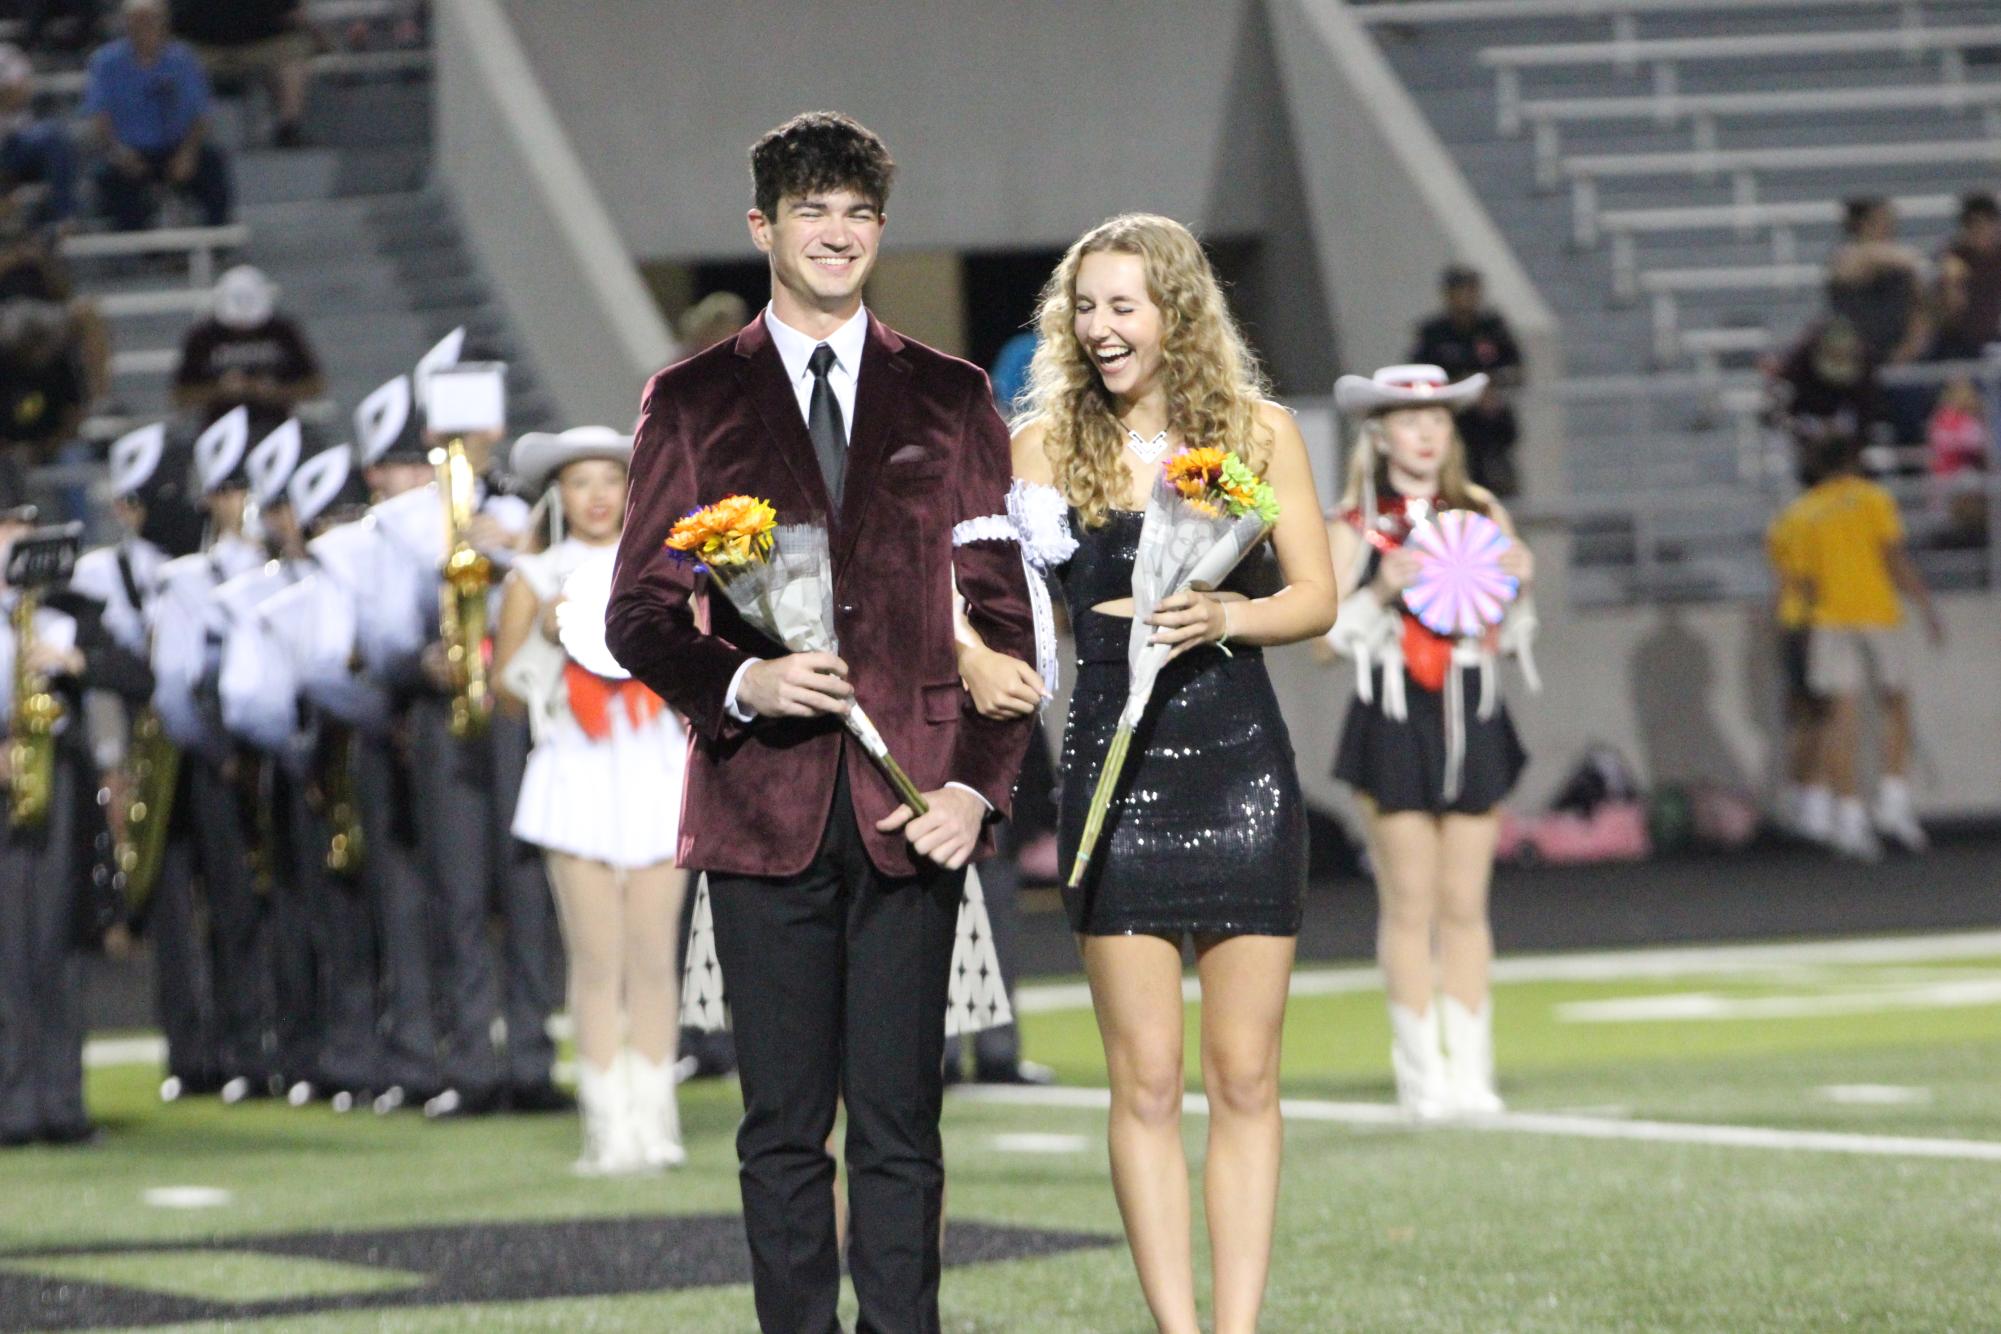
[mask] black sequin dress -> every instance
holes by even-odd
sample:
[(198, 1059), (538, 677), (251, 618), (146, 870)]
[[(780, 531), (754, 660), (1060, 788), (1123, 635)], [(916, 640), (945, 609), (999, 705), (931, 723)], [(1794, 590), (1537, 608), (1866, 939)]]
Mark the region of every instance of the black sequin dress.
[[(1259, 648), (1232, 645), (1229, 657), (1213, 646), (1191, 650), (1162, 670), (1133, 744), (1084, 884), (1063, 894), (1073, 931), (1093, 935), (1297, 935), (1307, 864), (1307, 825), (1293, 750)], [(1058, 573), (1076, 638), (1079, 659), (1062, 748), (1059, 823), (1061, 866), (1071, 866), (1100, 769), (1127, 697), (1130, 619), (1091, 610), (1100, 603), (1130, 597), (1132, 568), (1144, 515), (1117, 509), (1094, 531), (1071, 515), (1079, 548)], [(1275, 555), (1268, 541), (1249, 554), (1222, 587), (1249, 597), (1267, 596), (1282, 586)]]

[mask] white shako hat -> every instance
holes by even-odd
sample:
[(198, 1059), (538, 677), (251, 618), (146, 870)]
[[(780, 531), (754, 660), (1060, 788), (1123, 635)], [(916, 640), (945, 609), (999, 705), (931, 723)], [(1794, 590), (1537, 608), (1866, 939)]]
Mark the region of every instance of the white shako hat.
[(289, 418), (261, 440), (250, 453), (246, 464), (253, 496), (259, 506), (270, 506), (286, 498), (285, 488), (299, 462), (303, 449), (303, 432), (298, 418)]
[(204, 494), (210, 494), (233, 482), (241, 482), (239, 471), (249, 444), (249, 409), (239, 405), (218, 418), (197, 437), (194, 447), (199, 484)]
[(155, 423), (125, 434), (113, 443), (108, 453), (110, 490), (114, 498), (130, 498), (152, 479), (164, 455), (167, 441), (166, 423)]

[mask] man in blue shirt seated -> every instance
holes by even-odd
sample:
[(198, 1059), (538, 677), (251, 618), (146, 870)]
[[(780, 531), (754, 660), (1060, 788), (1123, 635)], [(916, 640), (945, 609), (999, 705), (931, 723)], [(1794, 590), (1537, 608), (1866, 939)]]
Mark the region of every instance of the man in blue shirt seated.
[(82, 113), (93, 120), (106, 156), (96, 175), (101, 206), (117, 230), (143, 229), (156, 221), (162, 190), (173, 189), (196, 200), (206, 226), (226, 224), (231, 213), (231, 185), (227, 161), (219, 148), (208, 140), (210, 90), (205, 72), (191, 48), (171, 38), (166, 0), (125, 0), (121, 8), (126, 36), (98, 49), (90, 59)]

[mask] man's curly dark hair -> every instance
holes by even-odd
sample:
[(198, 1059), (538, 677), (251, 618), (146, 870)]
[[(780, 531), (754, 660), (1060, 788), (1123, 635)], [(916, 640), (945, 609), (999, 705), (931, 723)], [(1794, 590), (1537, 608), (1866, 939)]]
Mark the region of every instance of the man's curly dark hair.
[(803, 196), (818, 191), (848, 188), (869, 199), (880, 212), (885, 208), (896, 166), (880, 138), (850, 117), (830, 110), (801, 113), (763, 135), (750, 150), (755, 206), (767, 219), (775, 219), (781, 198)]

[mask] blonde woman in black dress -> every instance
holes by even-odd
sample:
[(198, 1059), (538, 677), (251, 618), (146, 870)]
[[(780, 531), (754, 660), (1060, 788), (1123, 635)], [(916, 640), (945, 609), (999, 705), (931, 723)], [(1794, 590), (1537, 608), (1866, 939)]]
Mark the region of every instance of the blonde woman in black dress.
[[(1202, 992), (1201, 1064), (1209, 1111), (1204, 1200), (1212, 1251), (1215, 1331), (1255, 1330), (1268, 1271), (1280, 1170), (1279, 1045), (1306, 872), (1306, 820), (1293, 754), (1262, 659), (1262, 648), (1321, 636), (1335, 620), (1337, 589), (1304, 444), (1287, 411), (1265, 399), (1262, 380), (1197, 241), (1178, 222), (1134, 214), (1103, 223), (1071, 247), (1044, 292), (1029, 411), (1015, 441), (1018, 509), (1069, 527), (1077, 546), (1056, 570), (1075, 630), (1079, 658), (1063, 749), (1060, 837), (1066, 865), (1074, 857), (1085, 811), (1126, 695), (1132, 565), (1147, 497), (1165, 457), (1184, 446), (1232, 448), (1273, 485), (1282, 510), (1276, 529), (1214, 593), (1185, 593), (1162, 601), (1153, 619), (1157, 641), (1175, 646), (1140, 728), (1100, 844), (1081, 889), (1066, 893), (1107, 1055), (1111, 1092), (1109, 1135), (1113, 1180), (1146, 1303), (1163, 1332), (1197, 1331), (1189, 1174), (1180, 1132), (1185, 1065), (1181, 943), (1192, 937)], [(1032, 667), (967, 643), (960, 666), (977, 705), (997, 713), (1035, 708), (1043, 683)], [(1028, 549), (1049, 549), (1051, 534), (1023, 532)]]

